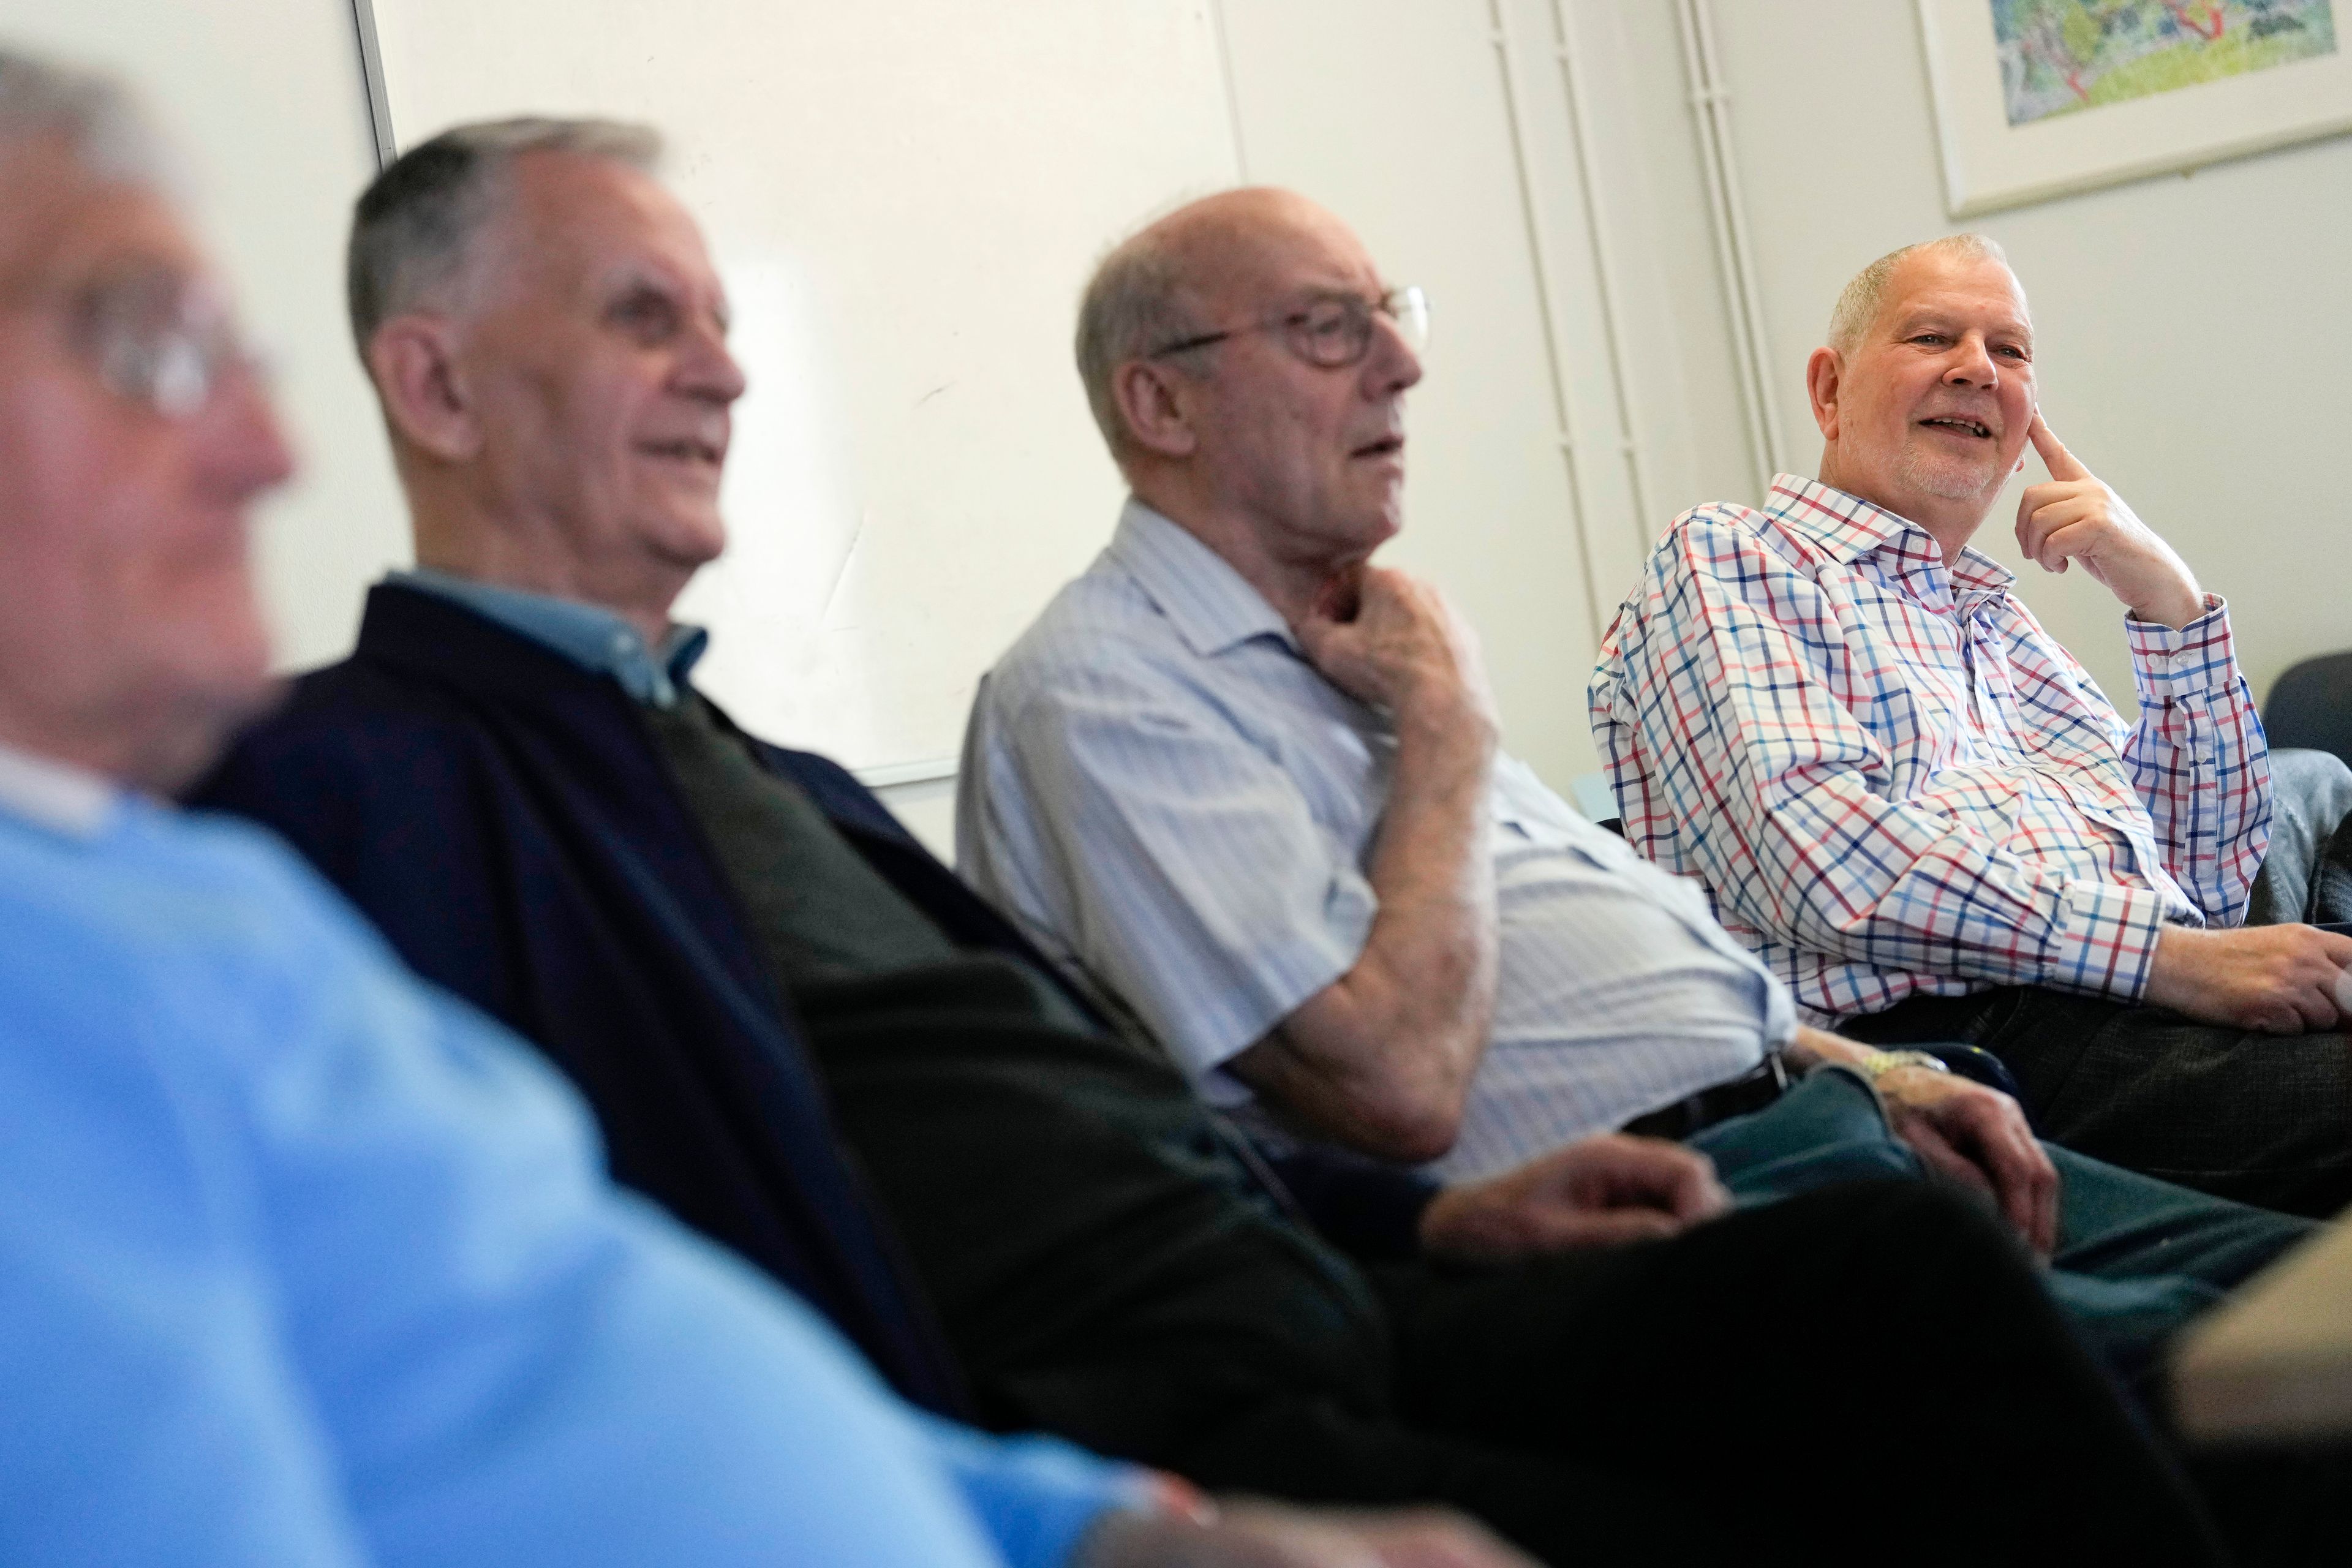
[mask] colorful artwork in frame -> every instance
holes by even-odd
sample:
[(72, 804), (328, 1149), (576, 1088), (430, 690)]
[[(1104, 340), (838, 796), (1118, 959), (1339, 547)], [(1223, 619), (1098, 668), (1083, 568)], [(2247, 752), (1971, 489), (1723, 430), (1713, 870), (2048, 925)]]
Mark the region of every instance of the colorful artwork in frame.
[(1918, 0), (1951, 213), (1956, 218), (2157, 174), (2175, 172), (2352, 130), (2352, 58), (2338, 34), (2337, 0)]

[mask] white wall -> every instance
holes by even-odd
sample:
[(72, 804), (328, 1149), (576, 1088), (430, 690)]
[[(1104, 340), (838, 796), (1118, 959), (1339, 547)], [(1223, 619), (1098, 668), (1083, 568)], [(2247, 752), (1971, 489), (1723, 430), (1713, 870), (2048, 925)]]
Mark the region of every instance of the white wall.
[[(2006, 247), (2032, 304), (2044, 407), (2068, 446), (2179, 548), (2209, 587), (2228, 596), (2242, 658), (2259, 695), (2288, 662), (2352, 645), (2342, 583), (2351, 560), (2338, 468), (2352, 405), (2342, 367), (2352, 361), (2352, 314), (2342, 282), (2352, 241), (2352, 139), (2315, 143), (2200, 172), (2107, 189), (1956, 225), (1947, 219), (1916, 5), (1893, 0), (1714, 0), (1782, 408), (1785, 453), (1810, 473), (1821, 447), (1805, 408), (1801, 372), (1842, 282), (1867, 260), (1904, 243), (1974, 226)], [(2021, 592), (2119, 701), (2129, 701), (2128, 667), (2115, 601), (2078, 573), (2053, 579), (2029, 565)], [(1675, 47), (1674, 7), (1654, 0), (1619, 0), (1618, 10), (1648, 61)], [(1702, 316), (1717, 288), (1707, 252), (1668, 248), (1659, 258)], [(1688, 179), (1687, 132), (1656, 117), (1643, 132), (1660, 181)], [(1979, 542), (2014, 567), (2020, 563), (2010, 530), (2018, 489), (2044, 476), (2032, 459)], [(1733, 486), (1741, 462), (1737, 425), (1711, 429), (1714, 450), (1701, 463)]]

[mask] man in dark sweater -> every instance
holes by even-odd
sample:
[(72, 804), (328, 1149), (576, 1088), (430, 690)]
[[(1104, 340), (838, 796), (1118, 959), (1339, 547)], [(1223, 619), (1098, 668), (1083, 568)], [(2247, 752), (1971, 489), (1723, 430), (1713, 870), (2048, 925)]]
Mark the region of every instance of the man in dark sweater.
[[(288, 709), (245, 741), (197, 796), (276, 826), (377, 921), (411, 965), (509, 1023), (578, 1080), (601, 1117), (617, 1173), (816, 1301), (908, 1395), (1003, 1426), (1040, 1426), (1223, 1487), (1321, 1501), (1452, 1501), (1550, 1561), (1912, 1561), (2207, 1560), (2212, 1539), (2177, 1475), (2059, 1321), (2011, 1243), (1988, 1220), (1917, 1184), (1865, 1183), (1731, 1216), (1702, 1159), (1655, 1141), (1598, 1138), (1477, 1186), (1441, 1192), (1386, 1168), (1301, 1154), (1277, 1173), (1202, 1107), (1150, 1044), (1110, 1028), (835, 765), (744, 736), (688, 681), (704, 637), (668, 618), (677, 593), (724, 543), (715, 500), (740, 374), (726, 349), (724, 300), (692, 221), (650, 176), (650, 139), (621, 128), (527, 122), (456, 132), (409, 152), (362, 197), (352, 253), (354, 327), (384, 406), (424, 565), (374, 590), (353, 659), (303, 679)], [(1846, 1474), (1899, 1452), (1903, 1469), (1795, 1503), (1812, 1468)], [(2279, 1499), (2229, 1514), (2295, 1531), (2305, 1513)]]

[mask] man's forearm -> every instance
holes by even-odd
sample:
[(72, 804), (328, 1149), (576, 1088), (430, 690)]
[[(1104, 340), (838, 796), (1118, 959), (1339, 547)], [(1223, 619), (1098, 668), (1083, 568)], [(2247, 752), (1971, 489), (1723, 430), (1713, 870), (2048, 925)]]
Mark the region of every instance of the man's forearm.
[(1488, 799), (1495, 740), (1491, 722), (1475, 710), (1400, 715), (1398, 750), (1388, 804), (1368, 875), (1380, 903), (1362, 954), (1349, 972), (1294, 1012), (1273, 1037), (1235, 1061), (1236, 1071), (1311, 1131), (1387, 1158), (1432, 1159), (1450, 1146), (1491, 1021), (1496, 974), (1496, 937)]
[(2243, 919), (2267, 842), (2271, 811), (2267, 749), (2250, 690), (2237, 665), (2226, 609), (2213, 599), (2200, 617), (2180, 630), (2126, 622), (2139, 713), (2124, 754), (2134, 787), (2149, 814), (2167, 868), (2210, 923), (2232, 926)]

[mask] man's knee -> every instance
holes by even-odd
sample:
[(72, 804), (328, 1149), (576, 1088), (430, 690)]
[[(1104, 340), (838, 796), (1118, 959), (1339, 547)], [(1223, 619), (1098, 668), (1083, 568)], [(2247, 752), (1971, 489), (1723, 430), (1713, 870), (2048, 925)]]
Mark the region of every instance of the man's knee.
[(2312, 820), (2322, 825), (2323, 836), (2352, 812), (2352, 767), (2333, 752), (2316, 750), (2287, 749), (2271, 753), (2273, 797), (2278, 809), (2298, 808), (2308, 813)]

